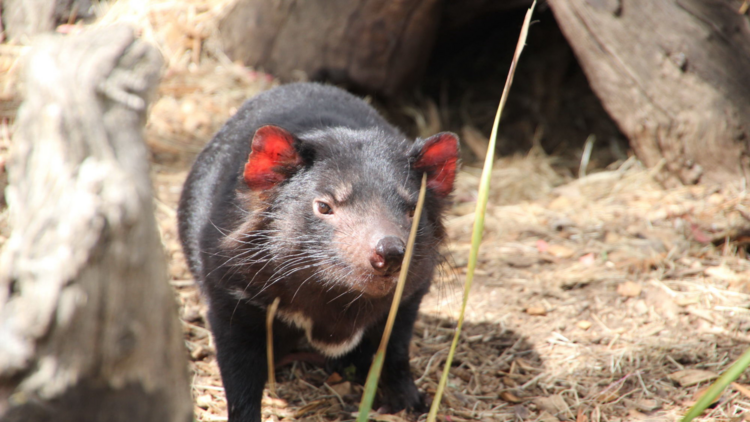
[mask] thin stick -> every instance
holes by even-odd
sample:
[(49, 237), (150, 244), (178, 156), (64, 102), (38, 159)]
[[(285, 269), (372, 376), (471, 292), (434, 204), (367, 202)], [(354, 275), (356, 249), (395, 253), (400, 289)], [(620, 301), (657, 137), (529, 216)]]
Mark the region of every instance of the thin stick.
[(400, 303), (412, 256), (418, 227), (423, 208), (426, 189), (426, 173), (423, 175), (418, 200), (415, 211), (403, 261), (392, 303), (379, 348), (374, 358), (366, 381), (365, 388), (359, 409), (357, 420), (359, 422), (366, 422), (373, 403), (378, 382), (385, 356), (387, 346), (392, 330)]
[(579, 178), (585, 177), (587, 173), (587, 167), (589, 163), (591, 154), (592, 153), (593, 145), (596, 139), (595, 134), (590, 134), (586, 139), (584, 148), (579, 169)]
[(267, 353), (268, 379), (269, 389), (272, 396), (277, 397), (276, 388), (275, 371), (273, 349), (273, 324), (275, 315), (279, 305), (280, 299), (278, 296), (267, 310), (266, 321), (266, 333)]
[(473, 282), (474, 273), (477, 261), (478, 251), (482, 238), (484, 222), (484, 216), (487, 205), (492, 168), (494, 163), (494, 154), (498, 127), (502, 111), (505, 105), (510, 88), (512, 84), (517, 63), (526, 41), (531, 15), (536, 4), (535, 0), (527, 12), (523, 24), (516, 49), (494, 121), (479, 187), (478, 199), (475, 213), (476, 217), (473, 229), (470, 255), (468, 265), (462, 305), (454, 337), (436, 393), (427, 419), (428, 422), (435, 422), (437, 414), (460, 335), (462, 327), (470, 289)]

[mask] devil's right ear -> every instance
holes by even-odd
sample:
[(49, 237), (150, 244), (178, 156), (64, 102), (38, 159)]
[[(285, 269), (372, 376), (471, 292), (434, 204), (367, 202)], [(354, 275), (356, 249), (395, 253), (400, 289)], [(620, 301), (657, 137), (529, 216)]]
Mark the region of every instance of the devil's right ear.
[(260, 128), (256, 131), (252, 140), (251, 152), (245, 165), (243, 174), (245, 183), (253, 191), (266, 190), (272, 188), (292, 175), (303, 164), (295, 145), (298, 141), (290, 132), (278, 126), (268, 125)]
[(435, 193), (439, 198), (446, 198), (452, 191), (457, 169), (459, 154), (459, 144), (458, 137), (452, 132), (442, 132), (423, 140), (417, 140), (413, 146), (410, 155), (411, 166), (414, 170), (427, 173), (427, 187)]

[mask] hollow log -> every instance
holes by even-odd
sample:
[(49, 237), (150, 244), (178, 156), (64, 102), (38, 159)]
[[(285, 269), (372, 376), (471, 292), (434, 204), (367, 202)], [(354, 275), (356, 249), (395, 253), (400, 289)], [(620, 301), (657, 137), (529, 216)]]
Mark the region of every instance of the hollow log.
[(156, 49), (135, 38), (131, 29), (115, 25), (70, 37), (43, 35), (25, 60), (25, 98), (20, 108), (8, 166), (9, 184), (7, 195), (12, 231), (0, 258), (0, 420), (6, 422), (67, 421), (153, 421), (188, 422), (193, 420), (187, 370), (187, 358), (173, 293), (167, 281), (166, 259), (155, 221), (147, 155), (142, 135), (149, 96), (158, 80), (163, 61)]
[(419, 79), (427, 65), (439, 23), (441, 0), (367, 0), (354, 2), (349, 0), (238, 0), (220, 22), (219, 28), (224, 48), (231, 58), (265, 70), (286, 81), (298, 79), (325, 80), (347, 85), (357, 89), (389, 96), (409, 87)]
[(572, 47), (592, 87), (609, 113), (629, 140), (637, 156), (648, 166), (664, 165), (661, 175), (666, 183), (692, 184), (701, 181), (727, 182), (750, 177), (750, 49), (750, 20), (738, 12), (742, 2), (731, 0), (567, 0), (547, 0), (565, 36)]

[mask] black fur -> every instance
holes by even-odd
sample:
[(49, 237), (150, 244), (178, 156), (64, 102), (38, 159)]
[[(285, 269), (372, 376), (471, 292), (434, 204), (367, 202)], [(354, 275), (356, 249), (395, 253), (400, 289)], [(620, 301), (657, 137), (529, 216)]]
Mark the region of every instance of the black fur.
[[(316, 84), (291, 84), (267, 91), (246, 102), (200, 154), (187, 179), (179, 205), (179, 232), (188, 262), (209, 303), (209, 320), (216, 344), (218, 360), (227, 397), (230, 421), (259, 421), (262, 391), (267, 378), (265, 318), (266, 307), (277, 297), (281, 298), (280, 313), (301, 313), (312, 320), (311, 339), (336, 345), (361, 329), (364, 333), (358, 345), (343, 355), (328, 360), (335, 368), (355, 364), (358, 376), (363, 381), (381, 337), (393, 293), (370, 298), (359, 288), (370, 279), (356, 272), (342, 250), (351, 247), (346, 238), (363, 235), (358, 227), (384, 219), (407, 237), (410, 224), (407, 215), (416, 202), (421, 175), (410, 167), (419, 155), (425, 140), (412, 142), (378, 115), (367, 103), (339, 89)], [(441, 217), (446, 200), (428, 192), (409, 277), (387, 353), (379, 390), (379, 404), (389, 411), (424, 410), (424, 401), (413, 382), (409, 364), (408, 348), (420, 301), (429, 288), (433, 272), (440, 258), (436, 250), (444, 235)], [(249, 190), (242, 177), (255, 131), (266, 125), (280, 126), (296, 136), (295, 147), (304, 163), (273, 188), (259, 193)], [(353, 186), (344, 206), (352, 219), (352, 234), (338, 232), (312, 213), (313, 200), (343, 181)], [(277, 360), (297, 347), (306, 334), (300, 327), (278, 317), (274, 324), (274, 345)]]

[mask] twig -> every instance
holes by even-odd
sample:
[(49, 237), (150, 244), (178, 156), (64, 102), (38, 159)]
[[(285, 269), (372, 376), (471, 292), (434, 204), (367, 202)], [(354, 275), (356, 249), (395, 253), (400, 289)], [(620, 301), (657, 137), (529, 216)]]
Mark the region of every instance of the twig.
[(596, 138), (594, 134), (590, 134), (586, 139), (584, 149), (582, 154), (581, 161), (579, 169), (579, 178), (582, 178), (586, 176), (587, 169), (592, 151), (594, 142), (595, 142)]
[(266, 323), (266, 330), (267, 356), (269, 389), (272, 396), (277, 398), (276, 390), (275, 369), (273, 351), (273, 324), (275, 315), (280, 301), (280, 297), (277, 297), (267, 310)]
[(743, 15), (747, 13), (748, 9), (750, 9), (750, 0), (744, 0), (743, 4), (740, 6), (739, 11), (738, 11), (740, 15)]

